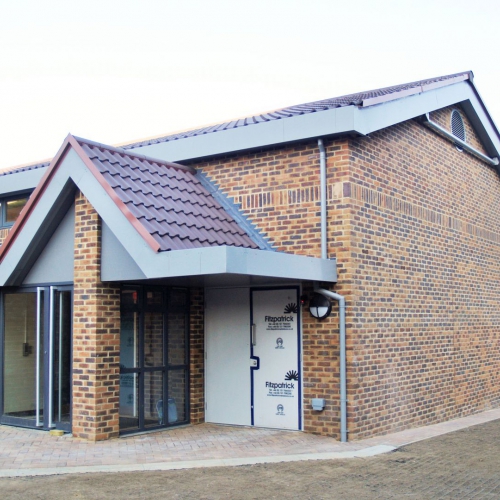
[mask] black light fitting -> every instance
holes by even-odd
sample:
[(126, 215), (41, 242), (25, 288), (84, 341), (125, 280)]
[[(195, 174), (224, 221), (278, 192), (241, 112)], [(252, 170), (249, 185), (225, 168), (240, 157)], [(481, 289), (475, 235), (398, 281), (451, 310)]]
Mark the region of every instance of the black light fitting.
[(329, 299), (323, 295), (315, 292), (312, 298), (309, 303), (309, 310), (312, 316), (320, 320), (327, 318), (330, 314), (332, 310), (332, 305)]

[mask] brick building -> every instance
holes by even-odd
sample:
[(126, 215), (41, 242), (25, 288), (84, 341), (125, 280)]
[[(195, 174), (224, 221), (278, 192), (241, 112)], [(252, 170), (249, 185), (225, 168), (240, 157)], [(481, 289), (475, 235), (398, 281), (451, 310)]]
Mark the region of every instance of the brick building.
[(500, 280), (500, 226), (499, 133), (475, 87), (472, 72), (467, 72), (301, 105), (214, 126), (115, 148), (69, 135), (50, 164), (37, 164), (0, 174), (0, 336), (1, 340), (0, 423), (45, 429), (60, 428), (85, 439), (100, 440), (124, 434), (202, 421), (300, 430), (346, 439), (357, 439), (458, 417), (499, 405), (500, 397), (500, 315), (495, 301)]

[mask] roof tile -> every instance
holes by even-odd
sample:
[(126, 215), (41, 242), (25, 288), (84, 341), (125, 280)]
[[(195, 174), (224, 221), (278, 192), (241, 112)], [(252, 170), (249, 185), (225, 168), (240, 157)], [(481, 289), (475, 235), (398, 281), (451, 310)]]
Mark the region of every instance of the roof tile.
[[(202, 135), (244, 126), (248, 126), (298, 115), (313, 113), (346, 106), (361, 106), (375, 99), (381, 99), (386, 97), (395, 99), (401, 97), (401, 93), (410, 90), (414, 92), (429, 90), (437, 87), (454, 83), (462, 79), (472, 79), (472, 72), (462, 72), (378, 89), (292, 106), (232, 121), (209, 126), (132, 143), (122, 146), (123, 151), (92, 143), (92, 147), (82, 142), (82, 147), (93, 161), (99, 159), (101, 163), (108, 166), (102, 168), (101, 173), (111, 170), (109, 165), (113, 165), (117, 168), (128, 165), (133, 169), (137, 167), (142, 171), (147, 171), (162, 178), (176, 176), (177, 172), (168, 171), (166, 172), (161, 161), (156, 162), (145, 159), (138, 161), (134, 158), (127, 157), (125, 150)], [(8, 175), (24, 171), (47, 167), (49, 161), (22, 167), (16, 167), (0, 173), (0, 176)]]
[(285, 119), (292, 116), (324, 111), (335, 108), (347, 106), (362, 106), (364, 101), (393, 94), (396, 99), (398, 93), (412, 89), (421, 90), (433, 88), (442, 84), (451, 83), (458, 77), (464, 77), (463, 79), (472, 79), (472, 72), (462, 72), (408, 83), (389, 87), (372, 90), (288, 107), (257, 115), (206, 127), (200, 128), (129, 144), (121, 147), (127, 149), (136, 148), (205, 134), (211, 132), (226, 130), (273, 120)]
[(209, 246), (227, 245), (249, 248), (260, 248), (222, 207), (200, 182), (193, 171), (179, 165), (162, 161), (156, 161), (133, 153), (75, 138), (108, 185), (150, 235), (160, 244), (160, 251), (178, 250)]

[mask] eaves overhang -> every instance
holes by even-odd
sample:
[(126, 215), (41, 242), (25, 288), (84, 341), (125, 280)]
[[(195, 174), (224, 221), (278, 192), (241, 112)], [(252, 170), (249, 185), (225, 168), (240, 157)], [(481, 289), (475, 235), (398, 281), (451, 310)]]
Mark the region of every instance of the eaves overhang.
[(431, 86), (405, 93), (392, 100), (380, 98), (367, 100), (359, 106), (351, 105), (225, 130), (220, 130), (200, 135), (131, 148), (128, 150), (137, 151), (164, 160), (185, 162), (280, 145), (322, 137), (363, 136), (454, 104), (462, 104), (468, 116), (478, 133), (490, 156), (498, 156), (500, 149), (499, 134), (471, 79), (460, 78), (452, 84)]

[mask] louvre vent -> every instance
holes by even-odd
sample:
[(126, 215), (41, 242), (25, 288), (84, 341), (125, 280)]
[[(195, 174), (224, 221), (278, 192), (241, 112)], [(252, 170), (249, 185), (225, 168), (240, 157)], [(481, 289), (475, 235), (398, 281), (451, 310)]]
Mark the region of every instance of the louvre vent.
[(458, 138), (465, 142), (466, 137), (465, 136), (465, 128), (463, 120), (460, 114), (457, 110), (453, 110), (451, 117), (451, 130), (453, 135)]

